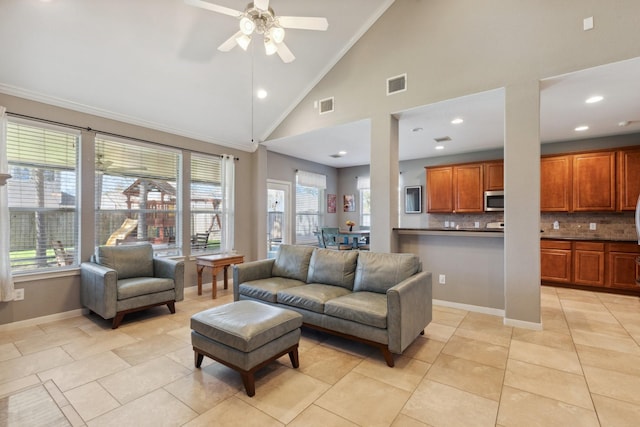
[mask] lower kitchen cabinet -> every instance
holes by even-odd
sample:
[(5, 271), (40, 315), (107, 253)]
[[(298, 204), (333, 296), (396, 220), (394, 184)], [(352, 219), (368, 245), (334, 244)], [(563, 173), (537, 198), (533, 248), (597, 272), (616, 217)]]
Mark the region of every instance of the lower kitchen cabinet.
[(640, 254), (640, 246), (634, 243), (619, 242), (555, 240), (543, 239), (541, 243), (541, 281), (545, 283), (554, 284), (586, 286), (606, 290), (625, 290), (640, 294), (640, 287), (636, 283), (637, 278), (640, 277), (640, 269), (636, 261)]

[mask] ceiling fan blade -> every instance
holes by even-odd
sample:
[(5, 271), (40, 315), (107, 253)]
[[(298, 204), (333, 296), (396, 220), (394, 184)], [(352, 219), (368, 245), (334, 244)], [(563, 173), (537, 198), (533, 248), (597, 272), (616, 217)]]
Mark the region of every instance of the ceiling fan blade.
[(309, 30), (326, 31), (328, 27), (328, 22), (326, 18), (322, 17), (309, 17), (287, 16), (278, 16), (277, 19), (280, 25), (285, 28), (300, 29)]
[(243, 12), (222, 6), (214, 4), (200, 0), (184, 0), (185, 3), (192, 6), (198, 7), (215, 12), (235, 17), (240, 17), (243, 13)]
[(269, 9), (269, 0), (254, 0), (254, 7), (261, 10), (266, 11)]
[(242, 31), (238, 31), (238, 32), (234, 34), (228, 39), (224, 42), (218, 47), (218, 50), (223, 52), (227, 52), (237, 45), (236, 39), (242, 35)]
[(291, 51), (286, 45), (285, 43), (276, 44), (278, 49), (277, 52), (280, 57), (284, 63), (289, 63), (294, 61), (295, 57)]

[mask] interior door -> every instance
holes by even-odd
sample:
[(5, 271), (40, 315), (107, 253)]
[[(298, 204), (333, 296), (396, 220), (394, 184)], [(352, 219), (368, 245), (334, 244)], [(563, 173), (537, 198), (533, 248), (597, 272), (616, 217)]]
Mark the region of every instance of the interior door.
[(267, 180), (267, 258), (274, 258), (277, 253), (278, 247), (283, 243), (287, 244), (291, 242), (289, 229), (290, 225), (289, 217), (291, 184), (283, 181)]

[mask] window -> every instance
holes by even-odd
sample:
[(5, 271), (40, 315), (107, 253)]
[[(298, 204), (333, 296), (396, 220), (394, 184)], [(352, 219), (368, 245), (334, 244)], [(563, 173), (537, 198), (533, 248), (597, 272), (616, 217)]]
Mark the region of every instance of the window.
[(133, 242), (148, 241), (152, 243), (156, 253), (174, 253), (178, 250), (179, 232), (178, 221), (179, 211), (177, 203), (180, 198), (178, 180), (179, 175), (180, 153), (173, 149), (96, 136), (95, 178), (96, 204), (96, 245), (114, 245)]
[(319, 228), (323, 222), (322, 219), (324, 192), (326, 188), (326, 176), (324, 175), (302, 171), (298, 171), (296, 175), (296, 243), (301, 244), (311, 244), (317, 242), (317, 238), (314, 234)]
[(371, 199), (370, 184), (370, 180), (367, 176), (367, 178), (358, 177), (357, 182), (357, 187), (359, 192), (360, 198), (360, 229), (369, 229), (371, 224), (371, 205), (370, 203)]
[(12, 273), (22, 273), (42, 269), (63, 267), (77, 264), (78, 221), (77, 214), (77, 152), (79, 133), (66, 129), (18, 120), (9, 120), (7, 127), (7, 157), (10, 174), (16, 177), (7, 181), (10, 221), (10, 260)]
[(193, 153), (191, 159), (191, 193), (190, 197), (191, 203), (191, 252), (209, 252), (219, 250), (221, 246), (223, 192), (221, 182), (221, 160), (219, 156), (204, 155)]

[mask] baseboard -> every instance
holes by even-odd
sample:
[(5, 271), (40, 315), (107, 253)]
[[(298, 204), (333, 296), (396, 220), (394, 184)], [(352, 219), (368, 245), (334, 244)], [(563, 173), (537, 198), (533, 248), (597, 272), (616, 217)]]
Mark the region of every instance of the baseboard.
[(454, 302), (442, 300), (436, 300), (434, 299), (432, 304), (446, 307), (458, 309), (474, 312), (504, 317), (505, 313), (503, 309), (492, 308)]
[(539, 331), (543, 330), (542, 323), (538, 322), (539, 323), (533, 322), (523, 321), (514, 319), (504, 318), (503, 323), (505, 326), (509, 326)]
[(0, 325), (0, 331), (4, 331), (26, 327), (59, 320), (62, 320), (83, 315), (88, 314), (89, 310), (87, 309), (78, 309), (40, 317), (36, 318), (28, 319), (22, 321), (18, 321), (2, 325)]

